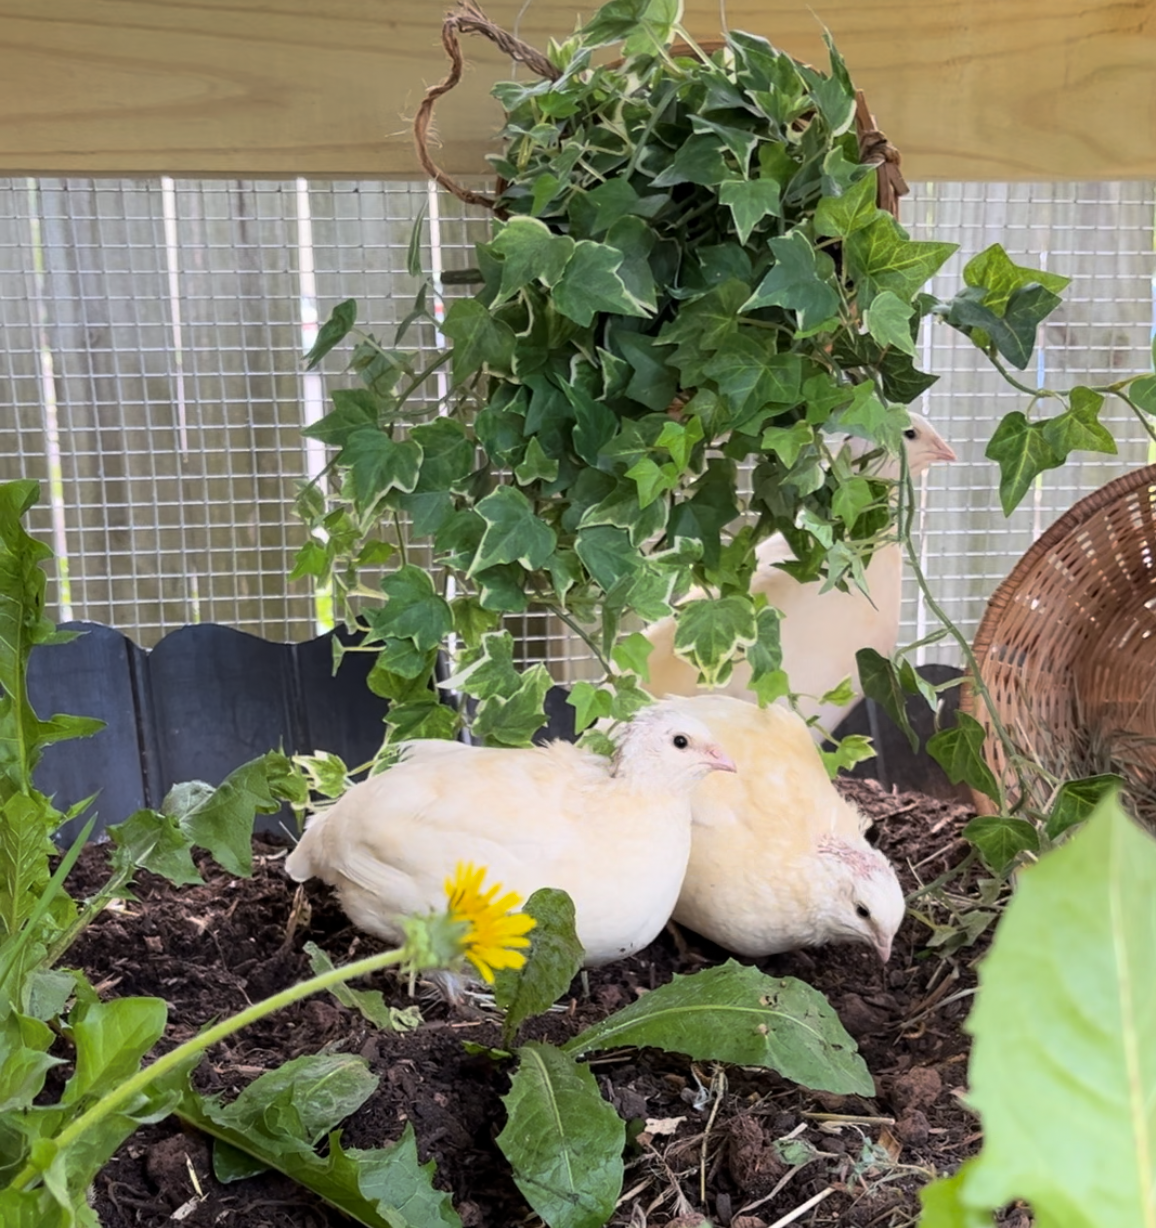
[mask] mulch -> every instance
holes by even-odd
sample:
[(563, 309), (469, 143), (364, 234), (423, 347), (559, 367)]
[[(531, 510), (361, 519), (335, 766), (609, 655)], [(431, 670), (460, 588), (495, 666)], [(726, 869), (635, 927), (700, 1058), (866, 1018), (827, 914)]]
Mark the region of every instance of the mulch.
[[(826, 994), (860, 1047), (877, 1087), (872, 1099), (810, 1092), (762, 1069), (712, 1066), (651, 1049), (602, 1055), (589, 1063), (606, 1097), (626, 1119), (644, 1126), (628, 1153), (623, 1197), (611, 1222), (617, 1228), (698, 1224), (699, 1214), (723, 1228), (766, 1228), (817, 1198), (792, 1224), (898, 1228), (918, 1221), (918, 1189), (933, 1177), (950, 1172), (980, 1147), (979, 1123), (963, 1102), (969, 1041), (962, 1028), (990, 929), (969, 946), (928, 948), (929, 926), (909, 913), (885, 969), (867, 947), (831, 947), (756, 961), (770, 975), (800, 977)], [(510, 1087), (505, 1066), (471, 1054), (461, 1042), (501, 1043), (493, 1017), (423, 1002), (425, 1025), (407, 1034), (383, 1033), (324, 994), (286, 1009), (212, 1049), (195, 1076), (200, 1090), (231, 1095), (260, 1074), (291, 1058), (324, 1049), (361, 1054), (381, 1080), (375, 1095), (344, 1124), (343, 1145), (375, 1148), (396, 1139), (411, 1121), (422, 1160), (436, 1160), (435, 1185), (450, 1192), (466, 1228), (537, 1224), (494, 1141), (505, 1121), (500, 1098)], [(381, 948), (351, 927), (321, 884), (308, 885), (305, 911), (294, 911), (294, 886), (284, 875), (285, 843), (258, 837), (253, 878), (235, 879), (204, 857), (205, 886), (178, 889), (142, 873), (132, 899), (104, 912), (72, 948), (66, 962), (83, 968), (104, 995), (156, 995), (170, 1003), (166, 1046), (184, 1041), (203, 1026), (310, 975), (302, 944), (312, 939), (338, 964)], [(224, 1186), (212, 1176), (210, 1142), (171, 1118), (137, 1132), (102, 1171), (91, 1194), (104, 1228), (210, 1228), (337, 1228), (348, 1220), (287, 1178), (271, 1172)], [(847, 780), (841, 786), (876, 822), (874, 838), (895, 863), (907, 890), (935, 879), (964, 858), (967, 808), (917, 794), (885, 793), (875, 782)], [(591, 973), (589, 997), (575, 981), (565, 1008), (527, 1024), (522, 1037), (561, 1041), (679, 974), (722, 961), (725, 953), (694, 935), (665, 933), (637, 956)], [(102, 881), (106, 849), (87, 848), (68, 886), (81, 897)], [(393, 1006), (410, 1006), (405, 985), (384, 976), (373, 980)], [(941, 926), (950, 916), (921, 902), (919, 912)], [(1003, 1223), (1027, 1225), (1026, 1214), (1012, 1210)]]

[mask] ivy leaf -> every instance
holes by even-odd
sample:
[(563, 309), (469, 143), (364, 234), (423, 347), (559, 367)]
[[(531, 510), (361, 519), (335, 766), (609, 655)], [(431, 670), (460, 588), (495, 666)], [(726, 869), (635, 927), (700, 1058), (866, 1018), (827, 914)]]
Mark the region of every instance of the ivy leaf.
[(631, 543), (628, 535), (624, 530), (608, 526), (582, 527), (576, 538), (575, 549), (590, 575), (608, 592), (618, 581), (635, 573), (641, 565), (640, 553)]
[(417, 485), (423, 453), (420, 445), (412, 440), (396, 440), (377, 428), (361, 428), (351, 435), (339, 456), (339, 462), (349, 466), (356, 498), (362, 507), (368, 508), (379, 498), (393, 490), (408, 493), (413, 491)]
[(795, 422), (789, 428), (771, 427), (765, 429), (762, 436), (761, 445), (765, 451), (770, 451), (777, 455), (788, 468), (793, 467), (801, 453), (815, 442), (815, 429), (805, 422)]
[(927, 744), (927, 751), (944, 769), (953, 784), (964, 783), (990, 798), (997, 799), (1001, 793), (996, 781), (983, 757), (984, 729), (976, 719), (961, 711), (956, 714), (956, 725), (932, 735)]
[(1040, 285), (1056, 296), (1070, 283), (1070, 279), (1054, 273), (1015, 265), (1000, 244), (994, 244), (967, 262), (963, 270), (963, 278), (966, 285), (984, 290), (982, 302), (998, 316), (1003, 316), (1015, 291), (1033, 284)]
[(471, 653), (465, 663), (439, 686), (447, 691), (461, 691), (479, 700), (511, 691), (517, 687), (521, 678), (513, 663), (514, 643), (511, 633), (507, 630), (489, 632), (483, 635), (480, 646)]
[(610, 716), (613, 697), (611, 692), (588, 681), (580, 680), (574, 683), (567, 698), (567, 703), (575, 709), (575, 732), (580, 733), (596, 721)]
[(789, 406), (797, 403), (801, 394), (802, 368), (799, 356), (793, 353), (776, 353), (748, 336), (739, 335), (730, 339), (705, 366), (705, 373), (717, 381), (720, 392), (731, 402), (736, 420), (750, 420), (768, 405)]
[(678, 315), (660, 329), (659, 341), (676, 343), (677, 348), (669, 361), (682, 372), (684, 383), (690, 385), (698, 383), (702, 377), (706, 361), (730, 339), (738, 335), (738, 318), (743, 304), (749, 296), (751, 290), (741, 280), (729, 279), (697, 300), (684, 305)]
[(729, 959), (725, 964), (690, 975), (675, 975), (674, 979), (573, 1038), (563, 1048), (575, 1057), (624, 1045), (651, 1046), (705, 1060), (769, 1068), (806, 1087), (839, 1093), (872, 1095), (874, 1086), (871, 1074), (829, 1004), (820, 993), (797, 979), (772, 977)]
[(910, 240), (890, 214), (880, 211), (868, 225), (851, 233), (846, 239), (844, 249), (848, 270), (853, 280), (859, 285), (861, 305), (865, 305), (880, 292), (890, 290), (901, 299), (909, 301), (958, 248), (957, 244)]
[(532, 281), (539, 280), (547, 286), (554, 286), (574, 252), (574, 240), (567, 236), (553, 234), (546, 225), (537, 219), (528, 217), (513, 217), (490, 244), (490, 249), (503, 258), (501, 281), (498, 293), (491, 306), (497, 306), (511, 298)]
[(475, 458), (475, 444), (467, 436), (461, 423), (449, 417), (440, 417), (431, 422), (412, 427), (408, 437), (421, 448), (421, 465), (414, 491), (418, 493), (445, 493), (467, 477), (474, 468)]
[(667, 449), (675, 466), (680, 472), (688, 467), (694, 447), (704, 439), (704, 428), (700, 418), (692, 416), (684, 423), (672, 421), (665, 422), (653, 446)]
[(620, 349), (632, 371), (625, 390), (628, 396), (655, 411), (664, 411), (670, 404), (677, 390), (678, 379), (677, 372), (668, 362), (674, 348), (660, 343), (651, 336), (616, 329), (613, 336), (615, 346)]
[(984, 456), (1000, 465), (1000, 499), (1005, 516), (1011, 515), (1039, 474), (1047, 470), (1062, 465), (1064, 458), (1054, 451), (1045, 434), (1044, 423), (1030, 423), (1021, 411), (1011, 411), (1002, 419), (987, 446)]
[(302, 428), (301, 432), (305, 437), (319, 440), (327, 445), (343, 448), (354, 433), (363, 428), (376, 429), (378, 424), (378, 401), (368, 389), (337, 389), (332, 394), (334, 409), (319, 420)]
[(773, 702), (789, 693), (788, 680), (782, 668), (781, 624), (782, 616), (780, 611), (767, 605), (756, 613), (756, 640), (746, 648), (746, 660), (751, 669), (750, 689), (754, 692), (761, 706)]
[(779, 306), (797, 311), (800, 330), (807, 331), (838, 315), (840, 301), (837, 292), (826, 280), (833, 271), (833, 263), (827, 255), (816, 251), (802, 231), (794, 230), (785, 236), (769, 240), (769, 245), (776, 262), (741, 309), (744, 313), (765, 306)]
[(714, 686), (726, 681), (732, 671), (732, 655), (740, 648), (746, 648), (755, 643), (758, 633), (755, 611), (749, 597), (734, 595), (713, 600), (707, 599), (689, 602), (680, 613), (676, 626), (674, 645), (674, 653), (697, 668), (707, 686)]
[(877, 204), (877, 173), (873, 166), (839, 196), (825, 196), (820, 199), (815, 210), (815, 231), (817, 235), (844, 238), (871, 223), (879, 212)]
[(386, 605), (364, 612), (371, 627), (381, 638), (392, 637), (411, 640), (421, 654), (437, 648), (453, 628), (453, 616), (450, 606), (436, 591), (431, 576), (423, 569), (410, 563), (382, 577), (381, 588), (388, 599)]
[(1029, 821), (1013, 817), (988, 815), (975, 818), (967, 824), (962, 835), (978, 849), (987, 865), (997, 874), (1004, 874), (1012, 865), (1022, 851), (1039, 852), (1039, 838), (1037, 830)]
[(491, 695), (479, 703), (471, 727), (475, 734), (486, 739), (487, 744), (495, 743), (510, 747), (530, 746), (532, 737), (546, 722), (543, 701), (554, 683), (545, 667), (540, 662), (519, 676), (517, 686), (504, 694)]
[(625, 472), (624, 476), (636, 483), (638, 494), (638, 503), (641, 510), (646, 508), (664, 493), (675, 488), (679, 480), (679, 470), (673, 462), (660, 466), (649, 457), (644, 457)]
[(553, 303), (557, 311), (584, 327), (591, 324), (596, 314), (603, 312), (642, 317), (651, 314), (646, 305), (631, 294), (618, 272), (624, 260), (624, 254), (611, 246), (580, 239), (554, 288)]
[(496, 1142), (513, 1169), (514, 1181), (532, 1208), (553, 1228), (599, 1228), (611, 1217), (622, 1186), (625, 1123), (603, 1098), (592, 1073), (553, 1045), (532, 1042), (518, 1049), (519, 1065), (512, 1078), (510, 1092), (503, 1098), (508, 1120)]
[(528, 442), (523, 460), (515, 468), (514, 473), (519, 484), (525, 486), (537, 481), (552, 482), (557, 478), (559, 470), (559, 460), (547, 456), (542, 447), (537, 436), (532, 436)]
[(882, 347), (893, 347), (914, 358), (915, 348), (910, 325), (914, 309), (911, 304), (902, 300), (890, 290), (884, 290), (876, 296), (864, 313), (867, 330)]
[(1030, 285), (1013, 291), (1003, 314), (999, 315), (982, 302), (983, 291), (972, 288), (962, 291), (951, 300), (947, 321), (970, 337), (981, 348), (986, 349), (990, 343), (1014, 366), (1023, 370), (1031, 359), (1039, 323), (1061, 303), (1060, 298), (1041, 285)]
[(719, 190), (719, 201), (730, 209), (740, 244), (746, 245), (755, 227), (768, 215), (777, 216), (780, 208), (781, 190), (778, 183), (771, 179), (760, 178), (755, 180), (731, 180), (721, 183)]
[(892, 662), (872, 648), (864, 648), (856, 652), (857, 670), (863, 695), (879, 704), (904, 733), (914, 754), (919, 752), (919, 739), (910, 722), (906, 708), (906, 697), (899, 675)]
[(1116, 443), (1112, 435), (1100, 422), (1098, 416), (1104, 402), (1104, 396), (1087, 387), (1074, 387), (1070, 394), (1070, 408), (1054, 418), (1043, 423), (1043, 438), (1056, 455), (1065, 459), (1071, 451), (1080, 450), (1096, 451), (1113, 455), (1117, 453)]
[(454, 342), (451, 361), (454, 384), (460, 384), (481, 369), (509, 373), (514, 356), (516, 341), (514, 332), (506, 323), (495, 317), (479, 298), (458, 299), (451, 306), (441, 327), (444, 334)]
[(712, 134), (701, 134), (687, 137), (679, 147), (670, 165), (652, 180), (653, 188), (668, 187), (686, 183), (712, 187), (734, 177), (734, 173), (725, 160), (719, 138)]
[(503, 1045), (510, 1046), (521, 1023), (531, 1016), (545, 1013), (566, 990), (582, 966), (584, 950), (576, 935), (574, 905), (567, 893), (559, 889), (543, 888), (533, 892), (521, 910), (537, 921), (529, 936), (531, 942), (521, 969), (498, 969), (495, 975), (494, 993), (496, 1005), (505, 1012), (502, 1028)]
[(643, 633), (635, 631), (617, 644), (612, 651), (612, 660), (620, 669), (637, 674), (644, 682), (648, 682), (650, 677), (649, 672), (648, 659), (655, 646)]
[(313, 345), (305, 357), (308, 370), (313, 370), (329, 352), (339, 344), (353, 328), (356, 322), (357, 303), (351, 299), (342, 302), (334, 307), (329, 317), (318, 332)]
[(1125, 785), (1124, 778), (1113, 774), (1104, 774), (1065, 782), (1058, 791), (1046, 822), (1046, 836), (1053, 841), (1071, 828), (1087, 820), (1096, 808), (1109, 794)]
[(159, 875), (178, 886), (201, 883), (203, 880), (191, 856), (192, 840), (182, 829), (176, 817), (148, 810), (139, 810), (124, 821), (106, 829), (117, 848), (115, 866), (127, 870), (133, 865)]
[(530, 571), (542, 568), (556, 547), (556, 538), (553, 530), (535, 515), (533, 506), (521, 491), (511, 486), (500, 486), (477, 504), (475, 510), (487, 526), (468, 572), (471, 576), (498, 564), (517, 562)]
[(574, 411), (575, 423), (572, 435), (574, 450), (587, 465), (597, 466), (601, 450), (613, 437), (618, 425), (618, 418), (609, 408), (589, 395), (580, 387), (567, 383), (564, 387), (564, 392)]

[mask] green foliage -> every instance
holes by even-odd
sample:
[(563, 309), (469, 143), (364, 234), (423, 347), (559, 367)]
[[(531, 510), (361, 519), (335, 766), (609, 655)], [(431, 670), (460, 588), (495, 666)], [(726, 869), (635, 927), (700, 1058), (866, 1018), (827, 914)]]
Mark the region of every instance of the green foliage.
[(576, 1056), (620, 1045), (648, 1045), (682, 1053), (696, 1059), (709, 1059), (770, 1068), (797, 1082), (816, 1089), (845, 1094), (873, 1095), (875, 1085), (853, 1042), (822, 995), (794, 978), (774, 978), (729, 959), (724, 965), (687, 976), (679, 976), (566, 1043), (565, 1050)]
[(600, 1228), (612, 1214), (622, 1185), (625, 1124), (611, 1106), (604, 1101), (592, 1074), (566, 1053), (549, 1045), (531, 1042), (518, 1050), (519, 1063), (506, 1098), (507, 1122), (496, 1142), (511, 1164), (515, 1181), (530, 1205), (551, 1228)]
[(1017, 1198), (1029, 1200), (1040, 1228), (1086, 1228), (1149, 1223), (1156, 1203), (1156, 1166), (1150, 1144), (1156, 1128), (1156, 952), (1152, 939), (1152, 901), (1156, 893), (1156, 844), (1108, 797), (1074, 838), (1024, 874), (981, 970), (977, 1003), (967, 1026), (975, 1037), (970, 1065), (971, 1103), (980, 1115), (986, 1136), (982, 1153), (949, 1182), (933, 1185), (924, 1197), (923, 1228), (955, 1228), (990, 1223), (989, 1211)]
[[(186, 1085), (177, 1111), (184, 1120), (214, 1137), (213, 1173), (223, 1182), (241, 1179), (271, 1167), (280, 1170), (367, 1228), (460, 1228), (460, 1219), (453, 1210), (448, 1196), (430, 1185), (433, 1162), (419, 1165), (412, 1126), (408, 1124), (397, 1142), (377, 1150), (343, 1149), (336, 1126), (364, 1103), (375, 1090), (379, 1081), (362, 1058), (336, 1054), (296, 1058), (252, 1081), (230, 1104), (199, 1095)], [(316, 1153), (317, 1144), (328, 1135), (328, 1155), (323, 1158)]]
[[(621, 634), (625, 615), (661, 619), (693, 585), (707, 593), (680, 610), (675, 647), (708, 682), (723, 682), (739, 660), (752, 666), (751, 689), (763, 704), (790, 692), (778, 645), (776, 611), (759, 610), (748, 590), (758, 540), (777, 531), (789, 536), (802, 578), (845, 586), (861, 578), (862, 560), (892, 529), (888, 483), (866, 477), (833, 440), (849, 432), (898, 451), (907, 405), (934, 380), (913, 365), (921, 322), (934, 313), (988, 348), (1014, 335), (1019, 357), (1063, 279), (1018, 269), (995, 247), (967, 265), (966, 287), (952, 304), (938, 304), (921, 290), (952, 252), (952, 244), (915, 241), (876, 202), (876, 170), (857, 165), (853, 87), (833, 46), (829, 76), (797, 63), (760, 38), (733, 31), (725, 55), (672, 57), (663, 47), (681, 35), (676, 0), (613, 0), (553, 53), (559, 80), (494, 87), (506, 115), (504, 152), (492, 160), (504, 183), (492, 237), (477, 248), (476, 292), (451, 303), (442, 329), (452, 346), (423, 373), (411, 354), (361, 334), (352, 361), (364, 387), (335, 393), (333, 411), (307, 433), (335, 447), (340, 486), (330, 498), (304, 497), (300, 506), (311, 532), (294, 573), (332, 582), (346, 620), (367, 629), (380, 654), (374, 689), (393, 701), (389, 738), (452, 735), (467, 718), (475, 735), (490, 744), (524, 745), (543, 722), (545, 679), (502, 666), (503, 680), (460, 714), (434, 701), (435, 649), (458, 636), (453, 679), (466, 677), (495, 650), (484, 645), (495, 624), (464, 636), (447, 589), (383, 584), (381, 605), (362, 607), (360, 576), (410, 517), (409, 540), (425, 540), (457, 601), (494, 616), (552, 609), (583, 637), (605, 672), (572, 696), (579, 724), (629, 716), (644, 699), (645, 649)], [(1102, 441), (1085, 402), (1047, 430), (1049, 455)], [(354, 309), (343, 302), (309, 357), (353, 331)], [(448, 368), (451, 387), (441, 403), (429, 396), (428, 375)], [(593, 63), (593, 51), (624, 39), (622, 64)], [(755, 467), (751, 496), (740, 494), (739, 465)], [(837, 759), (849, 763), (863, 748), (850, 746)]]
[(575, 912), (573, 902), (564, 891), (546, 888), (533, 892), (522, 909), (536, 920), (536, 925), (530, 933), (530, 946), (525, 963), (519, 970), (501, 969), (495, 976), (495, 1002), (504, 1011), (503, 1044), (511, 1045), (522, 1022), (544, 1011), (565, 992), (582, 965), (584, 951), (575, 931)]

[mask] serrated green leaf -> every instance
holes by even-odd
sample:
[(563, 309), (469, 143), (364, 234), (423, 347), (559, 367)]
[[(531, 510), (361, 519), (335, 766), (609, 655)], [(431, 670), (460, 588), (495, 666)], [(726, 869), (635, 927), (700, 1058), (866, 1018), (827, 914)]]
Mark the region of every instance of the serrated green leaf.
[[(416, 1005), (400, 1009), (386, 1005), (382, 991), (356, 989), (346, 982), (339, 982), (330, 987), (330, 991), (340, 1003), (359, 1012), (368, 1022), (386, 1032), (402, 1032), (411, 1031), (422, 1025), (421, 1011)], [(305, 942), (303, 950), (308, 957), (311, 971), (315, 975), (333, 970), (335, 966), (326, 954), (313, 942)], [(330, 1124), (334, 1124), (342, 1118), (336, 1116)], [(328, 1128), (326, 1124), (321, 1132)]]
[(167, 1018), (167, 1004), (159, 998), (127, 997), (104, 1002), (92, 1002), (75, 1012), (70, 1020), (72, 1040), (76, 1048), (75, 1070), (60, 1098), (63, 1104), (76, 1104), (88, 1097), (97, 1097), (113, 1089), (139, 1070), (141, 1060), (163, 1034)]
[(505, 1100), (508, 1121), (496, 1141), (513, 1168), (514, 1180), (532, 1208), (553, 1228), (601, 1228), (613, 1211), (622, 1185), (625, 1124), (601, 1095), (592, 1074), (560, 1050), (546, 1044), (530, 1043), (518, 1049), (520, 1062)]
[(871, 223), (878, 213), (877, 198), (877, 172), (872, 166), (839, 196), (824, 196), (818, 202), (815, 212), (815, 231), (817, 235), (844, 238)]
[(544, 452), (537, 436), (532, 436), (528, 442), (523, 460), (515, 468), (514, 473), (519, 484), (525, 486), (537, 481), (552, 482), (558, 477), (559, 463), (557, 459), (549, 457)]
[(314, 369), (326, 355), (348, 335), (355, 325), (357, 305), (355, 300), (349, 299), (342, 302), (334, 307), (329, 317), (319, 330), (313, 345), (305, 357), (308, 370)]
[(774, 1069), (789, 1079), (811, 1088), (847, 1094), (874, 1095), (874, 1083), (854, 1043), (823, 996), (799, 980), (767, 976), (756, 969), (729, 959), (724, 965), (686, 976), (679, 976), (570, 1040), (563, 1048), (575, 1056), (624, 1045), (651, 1046), (686, 1054), (696, 1060), (713, 1060)]
[(1011, 515), (1040, 473), (1063, 464), (1063, 457), (1057, 455), (1047, 440), (1043, 423), (1030, 423), (1021, 411), (1012, 411), (1003, 417), (985, 450), (985, 457), (1000, 464), (1000, 499), (1005, 516)]
[(1039, 852), (1039, 838), (1037, 829), (1028, 821), (1012, 817), (988, 815), (975, 818), (968, 823), (963, 832), (964, 837), (978, 849), (987, 865), (998, 874), (1006, 873), (1022, 851)]
[(1106, 799), (1075, 837), (1023, 873), (982, 966), (976, 1005), (966, 1027), (973, 1035), (969, 1100), (982, 1119), (985, 1146), (963, 1176), (960, 1199), (966, 1207), (986, 1211), (1021, 1197), (1031, 1203), (1036, 1223), (1054, 1228), (1096, 1228), (1150, 1223), (1156, 1203), (1156, 1160), (1149, 1142), (1156, 1134), (1156, 945), (1152, 940), (1152, 902), (1156, 895), (1156, 844), (1128, 819), (1114, 799)]
[(958, 248), (957, 244), (910, 240), (890, 214), (880, 211), (873, 220), (847, 237), (844, 248), (849, 273), (860, 288), (860, 302), (868, 302), (883, 290), (890, 290), (902, 300), (909, 301)]
[(731, 671), (733, 654), (740, 648), (746, 648), (755, 643), (758, 633), (755, 610), (749, 597), (734, 595), (713, 600), (706, 599), (689, 602), (680, 613), (675, 627), (674, 652), (697, 669), (707, 685), (715, 685), (726, 680)]
[(999, 787), (983, 756), (985, 732), (981, 724), (973, 717), (963, 712), (957, 712), (955, 726), (939, 731), (928, 740), (927, 751), (944, 769), (953, 784), (965, 783), (990, 798), (998, 799), (1000, 795)]
[(580, 733), (596, 721), (610, 716), (613, 697), (611, 692), (588, 681), (580, 680), (574, 683), (567, 698), (567, 703), (575, 709), (575, 731)]
[(553, 303), (557, 311), (584, 327), (591, 324), (596, 314), (604, 312), (640, 317), (650, 315), (649, 309), (629, 291), (618, 271), (624, 260), (624, 254), (611, 246), (580, 239), (554, 288)]
[(613, 661), (621, 670), (634, 672), (645, 682), (649, 682), (649, 670), (648, 659), (654, 648), (654, 644), (642, 633), (635, 631), (615, 645), (611, 655)]
[(444, 334), (454, 342), (452, 353), (452, 372), (454, 383), (458, 385), (483, 368), (493, 371), (509, 372), (514, 354), (516, 341), (514, 332), (506, 323), (492, 315), (489, 309), (478, 299), (459, 299), (452, 304), (441, 327)]
[(158, 874), (177, 886), (203, 882), (191, 856), (192, 840), (184, 831), (175, 817), (148, 810), (139, 810), (123, 822), (108, 828), (108, 834), (123, 857), (125, 866), (136, 866)]
[(379, 498), (393, 490), (409, 493), (416, 489), (422, 458), (422, 448), (414, 440), (396, 440), (377, 428), (360, 428), (350, 435), (338, 458), (340, 463), (349, 467), (357, 500), (364, 507), (369, 507)]
[(1100, 422), (1098, 416), (1104, 402), (1103, 396), (1086, 387), (1072, 388), (1069, 396), (1070, 408), (1054, 418), (1043, 423), (1043, 439), (1057, 456), (1066, 459), (1071, 451), (1080, 450), (1097, 451), (1114, 455), (1117, 451), (1116, 443), (1111, 434)]
[(471, 727), (474, 734), (485, 739), (487, 743), (511, 747), (528, 746), (534, 734), (545, 724), (544, 701), (553, 683), (545, 666), (538, 663), (520, 675), (516, 687), (504, 694), (490, 696), (479, 703)]
[(963, 270), (963, 279), (967, 286), (981, 288), (984, 292), (982, 303), (1000, 316), (1004, 315), (1013, 292), (1033, 284), (1039, 284), (1056, 296), (1071, 282), (1069, 278), (1053, 273), (1014, 264), (1000, 244), (994, 244), (967, 262)]
[(567, 236), (553, 234), (546, 225), (537, 219), (528, 217), (514, 217), (509, 221), (491, 244), (491, 249), (503, 258), (500, 288), (493, 305), (497, 306), (512, 297), (528, 283), (539, 280), (547, 286), (554, 286), (574, 252), (574, 240)]
[(384, 638), (394, 637), (412, 641), (419, 653), (423, 654), (438, 647), (453, 628), (453, 614), (448, 603), (435, 589), (432, 577), (425, 569), (407, 563), (399, 569), (382, 577), (380, 586), (387, 599), (385, 606), (366, 611), (365, 617), (376, 634)]
[(252, 833), (256, 813), (275, 813), (281, 806), (281, 784), (292, 775), (292, 766), (286, 757), (275, 751), (235, 768), (216, 790), (200, 781), (174, 786), (162, 804), (162, 813), (176, 817), (184, 833), (195, 845), (207, 849), (224, 869), (240, 877), (250, 877), (252, 872)]
[(1071, 828), (1086, 821), (1103, 800), (1126, 783), (1122, 777), (1112, 774), (1103, 774), (1064, 782), (1057, 793), (1046, 822), (1046, 836), (1054, 841)]
[(746, 245), (755, 227), (768, 215), (777, 216), (780, 208), (781, 192), (779, 184), (772, 179), (761, 178), (753, 180), (731, 180), (721, 183), (719, 189), (719, 201), (730, 209), (740, 244)]
[(882, 347), (892, 347), (914, 358), (915, 352), (910, 323), (914, 310), (910, 303), (902, 300), (890, 290), (885, 290), (875, 296), (865, 313), (865, 322), (869, 333)]
[(870, 647), (856, 651), (857, 670), (863, 695), (879, 704), (906, 736), (913, 753), (919, 753), (919, 740), (908, 718), (905, 693), (899, 674), (892, 662)]
[(840, 306), (839, 295), (829, 282), (834, 270), (833, 262), (825, 253), (816, 251), (802, 230), (795, 230), (784, 236), (770, 239), (769, 246), (775, 257), (775, 263), (741, 309), (745, 312), (764, 306), (779, 306), (797, 311), (800, 330), (807, 331), (836, 316)]
[(511, 486), (500, 486), (476, 505), (476, 511), (486, 525), (477, 553), (469, 569), (470, 576), (498, 564), (518, 562), (529, 571), (542, 568), (556, 547), (556, 538), (553, 530), (535, 515), (533, 506), (521, 491)]
[(536, 925), (529, 933), (530, 943), (525, 962), (520, 969), (500, 969), (495, 972), (494, 992), (497, 1006), (506, 1012), (502, 1032), (504, 1045), (511, 1045), (519, 1027), (526, 1019), (544, 1012), (565, 992), (582, 965), (585, 952), (576, 934), (574, 904), (566, 892), (551, 888), (542, 888), (532, 893), (521, 910), (535, 919)]

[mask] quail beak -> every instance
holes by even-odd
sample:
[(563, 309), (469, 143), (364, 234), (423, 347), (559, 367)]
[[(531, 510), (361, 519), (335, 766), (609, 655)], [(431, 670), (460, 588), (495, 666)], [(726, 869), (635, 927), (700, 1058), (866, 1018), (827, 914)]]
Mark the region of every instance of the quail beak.
[(707, 747), (705, 753), (706, 760), (714, 770), (733, 773), (738, 771), (732, 759), (717, 745)]
[(941, 440), (935, 446), (935, 459), (940, 461), (949, 463), (957, 461), (957, 456), (954, 450), (945, 441)]
[(876, 936), (874, 946), (882, 964), (886, 965), (890, 957), (892, 947), (892, 943), (891, 939), (880, 936)]

